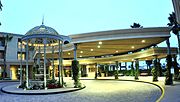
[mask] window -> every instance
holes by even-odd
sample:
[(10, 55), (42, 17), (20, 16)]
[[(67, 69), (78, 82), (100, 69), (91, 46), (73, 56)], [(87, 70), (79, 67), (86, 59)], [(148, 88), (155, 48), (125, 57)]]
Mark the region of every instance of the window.
[[(21, 39), (18, 39), (18, 47), (20, 50), (21, 46)], [(25, 49), (25, 45), (22, 45), (22, 49)]]
[[(21, 53), (18, 53), (18, 60), (21, 60)], [(25, 55), (26, 54), (22, 53), (22, 60), (25, 60)]]
[(0, 59), (4, 59), (4, 52), (0, 51)]
[(4, 38), (0, 37), (0, 46), (4, 46)]

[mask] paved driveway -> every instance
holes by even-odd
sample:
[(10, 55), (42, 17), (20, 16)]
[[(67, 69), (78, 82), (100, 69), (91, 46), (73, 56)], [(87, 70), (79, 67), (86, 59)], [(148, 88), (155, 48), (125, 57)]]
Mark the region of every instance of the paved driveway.
[[(144, 83), (136, 82), (125, 81), (107, 80), (83, 80), (80, 82), (85, 83), (86, 87), (85, 89), (78, 91), (74, 92), (57, 94), (51, 95), (18, 95), (6, 94), (1, 92), (0, 95), (0, 102), (154, 102), (160, 97), (161, 93), (160, 89), (157, 87), (153, 85)], [(2, 87), (4, 85), (9, 85), (14, 83), (12, 82), (9, 82), (5, 83), (0, 83), (0, 87)]]

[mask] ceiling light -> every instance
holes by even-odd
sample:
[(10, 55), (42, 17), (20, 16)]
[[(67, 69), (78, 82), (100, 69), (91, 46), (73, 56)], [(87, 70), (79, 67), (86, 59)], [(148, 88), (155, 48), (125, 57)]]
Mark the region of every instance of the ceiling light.
[(90, 51), (93, 51), (93, 49), (90, 49)]
[(118, 53), (118, 51), (115, 52)]
[(140, 42), (144, 43), (147, 41), (143, 40)]
[(80, 53), (83, 53), (83, 51), (80, 51)]
[(102, 43), (100, 40), (99, 44), (101, 45)]
[(99, 45), (96, 47), (100, 48), (102, 46)]
[(136, 47), (133, 46), (130, 48), (134, 49)]
[(81, 54), (80, 57), (82, 57)]
[(68, 53), (69, 56), (71, 53)]

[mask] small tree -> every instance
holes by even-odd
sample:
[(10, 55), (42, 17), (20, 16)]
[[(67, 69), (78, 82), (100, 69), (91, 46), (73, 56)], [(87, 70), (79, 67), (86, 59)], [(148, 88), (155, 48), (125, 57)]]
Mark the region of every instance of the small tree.
[(6, 66), (7, 68), (6, 63), (6, 57), (7, 51), (6, 53), (7, 49), (8, 42), (10, 42), (12, 40), (13, 36), (9, 34), (8, 33), (5, 37), (4, 35), (4, 65), (3, 78), (7, 77), (7, 75), (6, 68), (7, 70)]
[(72, 66), (73, 78), (75, 87), (74, 85), (75, 88), (80, 88), (81, 86), (81, 84), (79, 78), (80, 77), (79, 72), (80, 71), (79, 62), (77, 60), (73, 60), (72, 62)]
[(171, 55), (167, 55), (166, 62), (167, 60), (167, 66), (166, 70), (167, 68), (166, 74), (165, 85), (172, 85), (173, 83), (171, 71), (172, 62), (172, 58)]
[(154, 66), (151, 71), (151, 72), (153, 76), (153, 81), (158, 81), (158, 77), (157, 68), (157, 59), (155, 59), (154, 62)]
[(138, 60), (136, 60), (135, 65), (136, 68), (135, 73), (135, 80), (136, 80), (140, 79), (138, 78), (139, 74), (139, 64)]
[(129, 26), (132, 28), (143, 28), (143, 26), (142, 26), (138, 23), (132, 23), (134, 24)]

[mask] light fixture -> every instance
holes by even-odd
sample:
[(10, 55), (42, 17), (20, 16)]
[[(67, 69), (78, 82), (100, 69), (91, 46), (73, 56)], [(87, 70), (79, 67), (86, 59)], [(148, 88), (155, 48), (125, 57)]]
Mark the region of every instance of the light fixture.
[(102, 42), (100, 40), (99, 44), (102, 45)]
[(140, 42), (144, 43), (147, 41), (143, 40)]
[(93, 49), (90, 49), (90, 51), (93, 51)]
[(69, 56), (71, 53), (68, 53)]
[(120, 51), (116, 50), (116, 54), (117, 53)]
[(80, 57), (82, 57), (81, 54)]
[(80, 53), (83, 53), (83, 51), (80, 51)]
[(100, 48), (102, 46), (99, 45), (96, 47)]
[(136, 47), (133, 46), (130, 48), (134, 49)]

